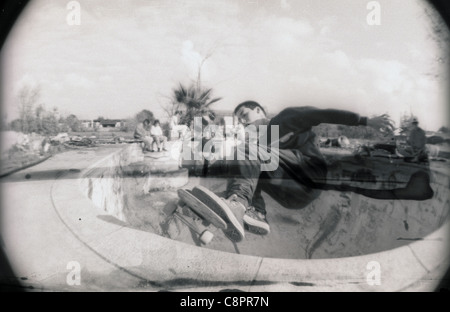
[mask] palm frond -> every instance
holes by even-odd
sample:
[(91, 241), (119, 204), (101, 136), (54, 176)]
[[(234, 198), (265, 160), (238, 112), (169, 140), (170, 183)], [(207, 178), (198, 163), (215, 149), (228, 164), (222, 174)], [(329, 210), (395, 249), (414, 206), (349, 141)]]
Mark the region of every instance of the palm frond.
[(174, 93), (176, 101), (180, 103), (186, 103), (187, 99), (188, 91), (182, 84), (180, 84), (178, 89), (174, 90)]
[(206, 90), (202, 91), (202, 92), (199, 96), (199, 100), (202, 101), (207, 102), (210, 96), (210, 94), (212, 91), (212, 89), (210, 89)]
[(192, 83), (187, 86), (188, 87), (184, 86), (180, 83), (178, 87), (172, 91), (176, 102), (184, 104), (186, 106), (187, 110), (184, 120), (187, 122), (191, 120), (195, 116), (201, 116), (208, 113), (213, 111), (208, 106), (221, 100), (221, 97), (211, 99), (213, 90), (212, 88), (203, 88), (199, 87), (196, 83)]
[(222, 97), (217, 97), (219, 98), (215, 98), (210, 101), (207, 103), (205, 103), (205, 107), (208, 107), (214, 103), (219, 101), (222, 100)]

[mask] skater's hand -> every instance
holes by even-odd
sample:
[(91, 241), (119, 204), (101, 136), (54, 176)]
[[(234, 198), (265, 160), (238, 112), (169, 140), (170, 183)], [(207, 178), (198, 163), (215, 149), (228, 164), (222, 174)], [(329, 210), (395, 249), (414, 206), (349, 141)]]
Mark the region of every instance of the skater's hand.
[(293, 132), (289, 132), (289, 133), (285, 135), (279, 139), (279, 142), (284, 143), (288, 141), (294, 134)]
[(384, 114), (379, 116), (368, 118), (367, 125), (387, 135), (392, 133), (393, 132), (395, 128), (393, 124), (393, 122), (387, 114)]

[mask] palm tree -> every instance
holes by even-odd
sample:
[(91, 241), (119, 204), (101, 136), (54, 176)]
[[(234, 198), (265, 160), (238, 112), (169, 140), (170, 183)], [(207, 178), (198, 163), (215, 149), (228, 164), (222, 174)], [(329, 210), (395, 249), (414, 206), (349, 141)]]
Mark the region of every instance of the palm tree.
[(211, 88), (206, 89), (199, 86), (199, 84), (193, 84), (187, 88), (181, 84), (180, 84), (178, 88), (174, 90), (174, 96), (175, 102), (184, 104), (187, 110), (185, 115), (182, 121), (185, 124), (189, 125), (193, 118), (198, 116), (202, 116), (212, 111), (210, 108), (211, 105), (221, 100), (221, 97), (211, 98), (212, 92)]

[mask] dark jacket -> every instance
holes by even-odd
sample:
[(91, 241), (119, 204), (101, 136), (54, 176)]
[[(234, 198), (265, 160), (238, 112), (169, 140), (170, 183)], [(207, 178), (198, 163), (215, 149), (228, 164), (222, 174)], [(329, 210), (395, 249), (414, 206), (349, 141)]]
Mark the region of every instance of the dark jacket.
[(267, 138), (271, 138), (271, 126), (276, 124), (279, 128), (279, 139), (291, 132), (295, 133), (285, 142), (279, 142), (279, 149), (296, 149), (306, 156), (323, 158), (316, 141), (316, 134), (312, 131), (312, 127), (322, 123), (337, 124), (352, 126), (367, 125), (367, 117), (362, 117), (358, 114), (348, 111), (333, 109), (321, 109), (309, 106), (297, 107), (286, 108), (268, 122)]

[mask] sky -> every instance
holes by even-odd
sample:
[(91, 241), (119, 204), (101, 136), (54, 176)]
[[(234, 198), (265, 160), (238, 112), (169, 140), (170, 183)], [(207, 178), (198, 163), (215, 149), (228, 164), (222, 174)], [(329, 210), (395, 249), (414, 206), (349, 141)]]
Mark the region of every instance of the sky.
[(202, 86), (213, 88), (213, 96), (222, 97), (212, 108), (230, 110), (244, 100), (258, 101), (272, 114), (286, 107), (310, 105), (322, 108), (338, 108), (369, 116), (388, 113), (397, 124), (402, 113), (411, 113), (418, 117), (422, 128), (432, 131), (449, 124), (448, 41), (443, 43), (435, 34), (429, 8), (421, 1), (387, 0), (379, 1), (379, 24), (369, 23), (377, 13), (370, 1), (360, 0), (167, 0), (79, 0), (79, 25), (73, 25), (75, 9), (64, 0), (36, 0), (29, 3), (9, 35), (1, 52), (1, 96), (2, 120), (9, 121), (18, 117), (18, 91), (24, 86), (40, 86), (40, 102), (48, 109), (57, 108), (62, 115), (74, 114), (80, 119), (94, 119), (100, 116), (115, 119), (131, 117), (143, 109), (151, 110), (158, 119), (165, 120), (167, 116), (163, 108), (170, 104), (173, 91), (180, 83), (186, 84), (196, 79), (200, 63)]

